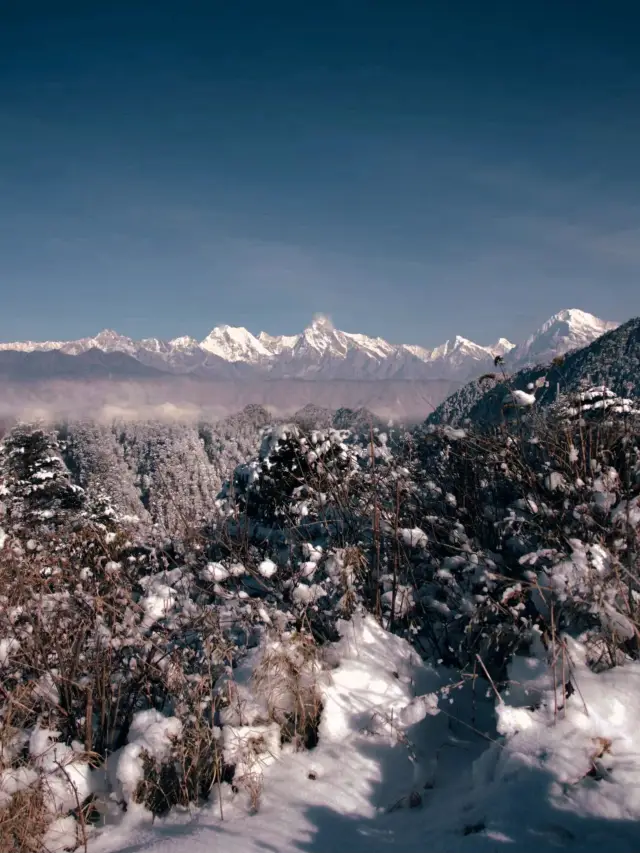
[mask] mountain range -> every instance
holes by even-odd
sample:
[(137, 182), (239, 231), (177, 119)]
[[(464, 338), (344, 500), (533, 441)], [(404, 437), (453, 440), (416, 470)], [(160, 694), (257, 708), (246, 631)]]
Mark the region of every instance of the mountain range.
[(406, 344), (392, 344), (383, 339), (337, 330), (326, 317), (319, 316), (299, 335), (272, 336), (262, 331), (257, 337), (243, 327), (217, 326), (202, 341), (186, 336), (167, 341), (151, 338), (137, 341), (110, 330), (74, 341), (17, 342), (0, 344), (0, 375), (9, 378), (45, 378), (50, 375), (76, 376), (101, 374), (140, 378), (170, 374), (213, 379), (330, 380), (445, 380), (461, 383), (478, 376), (492, 367), (498, 355), (511, 370), (550, 360), (553, 356), (586, 346), (619, 324), (601, 319), (578, 309), (567, 309), (556, 314), (522, 344), (516, 345), (503, 337), (491, 345), (480, 345), (459, 335), (432, 349)]

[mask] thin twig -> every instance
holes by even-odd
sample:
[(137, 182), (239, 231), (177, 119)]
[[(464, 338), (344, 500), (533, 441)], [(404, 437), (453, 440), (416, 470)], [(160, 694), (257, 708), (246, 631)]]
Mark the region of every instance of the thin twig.
[(493, 689), (500, 704), (503, 705), (504, 701), (499, 692), (484, 663), (480, 655), (476, 653), (476, 658), (482, 667), (483, 670)]

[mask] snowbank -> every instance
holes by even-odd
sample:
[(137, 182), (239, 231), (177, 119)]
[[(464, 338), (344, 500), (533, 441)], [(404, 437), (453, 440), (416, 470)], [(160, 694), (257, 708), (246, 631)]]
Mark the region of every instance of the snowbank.
[[(321, 687), (324, 707), (317, 748), (298, 753), (273, 741), (269, 761), (264, 763), (264, 784), (258, 814), (247, 819), (247, 797), (223, 784), (222, 799), (192, 816), (176, 813), (150, 827), (139, 812), (94, 842), (95, 853), (136, 849), (148, 853), (169, 853), (180, 846), (194, 853), (207, 853), (212, 849), (240, 853), (347, 850), (353, 853), (376, 851), (540, 851), (561, 849), (585, 853), (607, 848), (620, 853), (640, 850), (640, 735), (636, 723), (640, 700), (640, 663), (594, 675), (586, 666), (582, 646), (567, 640), (567, 664), (579, 689), (565, 698), (556, 679), (541, 643), (535, 644), (533, 657), (515, 659), (510, 675), (519, 682), (498, 702), (467, 685), (452, 685), (449, 673), (426, 666), (405, 641), (384, 631), (371, 616), (340, 623), (342, 637), (334, 649), (338, 665), (324, 675)], [(227, 748), (252, 732), (250, 728), (229, 730)], [(265, 730), (260, 736), (267, 742), (275, 733)]]

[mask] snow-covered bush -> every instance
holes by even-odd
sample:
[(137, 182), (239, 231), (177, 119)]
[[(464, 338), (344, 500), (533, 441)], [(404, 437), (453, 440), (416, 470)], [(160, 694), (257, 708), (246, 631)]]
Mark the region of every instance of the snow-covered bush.
[[(431, 571), (415, 592), (430, 623), (419, 626), (442, 658), (474, 666), (479, 654), (493, 673), (500, 676), (514, 651), (529, 639), (532, 627), (539, 626), (549, 638), (559, 632), (587, 633), (600, 665), (615, 663), (619, 655), (637, 655), (636, 611), (640, 592), (639, 542), (638, 535), (640, 488), (640, 423), (632, 408), (600, 388), (599, 393), (585, 391), (586, 416), (581, 416), (574, 400), (561, 399), (544, 414), (533, 414), (493, 431), (475, 432), (428, 427), (420, 438), (422, 493), (425, 513), (432, 517), (430, 547)], [(592, 401), (608, 402), (593, 409)]]
[(285, 424), (266, 430), (258, 458), (236, 469), (233, 479), (225, 488), (224, 495), (227, 500), (228, 512), (238, 513), (270, 527), (290, 527), (294, 524), (307, 527), (312, 524), (327, 522), (337, 513), (348, 491), (350, 482), (357, 470), (357, 457), (346, 443), (347, 432), (335, 430), (307, 430), (295, 424)]
[(404, 619), (412, 608), (412, 596), (408, 585), (406, 551), (424, 552), (427, 536), (417, 525), (410, 443), (403, 436), (390, 436), (376, 427), (366, 435), (334, 430), (305, 430), (297, 425), (283, 425), (266, 432), (259, 457), (238, 468), (233, 479), (223, 490), (220, 506), (225, 522), (214, 534), (219, 550), (213, 554), (231, 556), (255, 572), (261, 585), (297, 615), (298, 623), (309, 626), (318, 640), (336, 638), (334, 622), (360, 604), (376, 609), (387, 620)]

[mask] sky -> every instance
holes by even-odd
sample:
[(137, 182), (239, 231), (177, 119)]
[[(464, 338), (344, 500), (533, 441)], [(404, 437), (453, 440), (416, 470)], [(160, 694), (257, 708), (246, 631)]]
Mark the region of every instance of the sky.
[(337, 0), (282, 2), (275, 0), (80, 0), (0, 0), (0, 340), (76, 339), (110, 327), (133, 337), (205, 336), (213, 326), (225, 323), (278, 334), (299, 332), (317, 312), (329, 315), (338, 328), (431, 347), (458, 333), (485, 344), (503, 335), (519, 341), (562, 308), (579, 307), (606, 319), (623, 320), (640, 313), (640, 10), (636, 2), (577, 0), (486, 2), (459, 0)]

